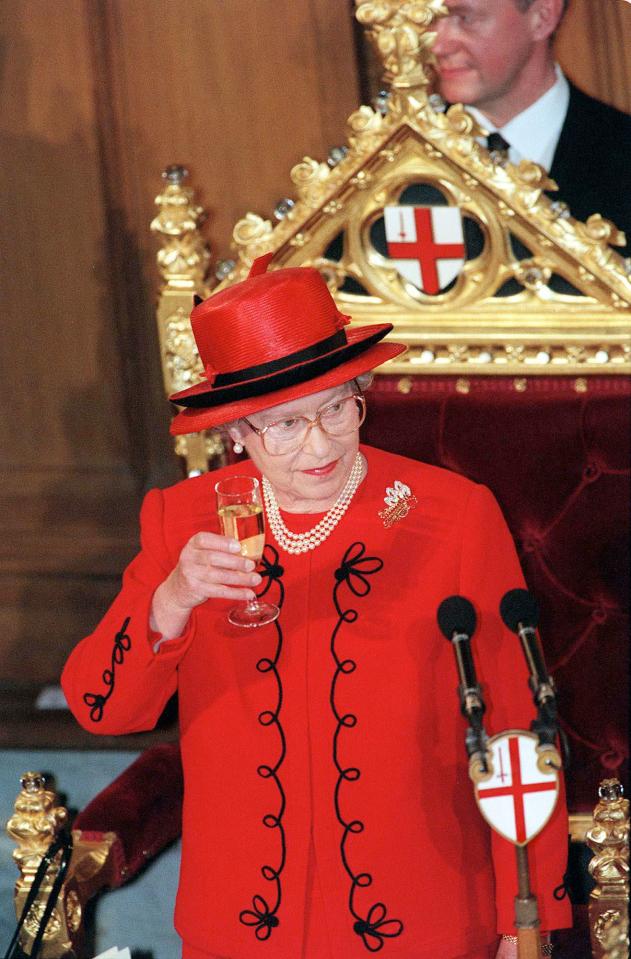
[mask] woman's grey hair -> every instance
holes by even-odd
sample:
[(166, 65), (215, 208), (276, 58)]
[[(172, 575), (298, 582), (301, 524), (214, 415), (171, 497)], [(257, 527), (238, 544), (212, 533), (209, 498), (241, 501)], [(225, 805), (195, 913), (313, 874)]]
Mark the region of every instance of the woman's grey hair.
[(362, 392), (370, 388), (373, 382), (374, 378), (374, 374), (372, 372), (369, 372), (358, 375), (354, 380)]

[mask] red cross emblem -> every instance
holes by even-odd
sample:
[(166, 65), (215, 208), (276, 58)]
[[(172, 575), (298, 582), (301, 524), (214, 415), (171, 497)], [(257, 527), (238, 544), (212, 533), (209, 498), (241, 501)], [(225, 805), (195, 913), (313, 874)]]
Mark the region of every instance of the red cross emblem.
[(510, 841), (518, 845), (525, 845), (541, 831), (548, 821), (555, 807), (559, 791), (559, 782), (556, 770), (549, 767), (543, 773), (538, 765), (537, 738), (534, 734), (523, 731), (510, 731), (494, 737), (488, 742), (492, 757), (493, 775), (484, 782), (476, 783), (476, 797), (483, 816), (492, 828)]
[(437, 294), (449, 284), (460, 272), (464, 263), (465, 251), (461, 212), (458, 207), (443, 206), (427, 207), (397, 206), (384, 208), (385, 227), (388, 256), (401, 274), (418, 288), (429, 294)]

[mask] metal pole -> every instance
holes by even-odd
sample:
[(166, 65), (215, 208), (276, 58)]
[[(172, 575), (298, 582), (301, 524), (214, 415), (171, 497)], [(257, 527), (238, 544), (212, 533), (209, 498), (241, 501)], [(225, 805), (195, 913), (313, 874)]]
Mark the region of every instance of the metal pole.
[(515, 924), (517, 928), (518, 942), (518, 959), (540, 959), (540, 949), (539, 922), (537, 900), (531, 893), (527, 847), (516, 845), (516, 851), (518, 882), (518, 894), (515, 898)]

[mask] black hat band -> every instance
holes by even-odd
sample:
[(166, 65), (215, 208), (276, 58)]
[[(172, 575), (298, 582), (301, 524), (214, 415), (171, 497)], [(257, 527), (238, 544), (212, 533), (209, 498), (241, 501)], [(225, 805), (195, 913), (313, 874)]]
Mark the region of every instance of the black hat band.
[(231, 385), (262, 377), (291, 367), (299, 363), (315, 359), (348, 344), (344, 330), (340, 330), (331, 336), (324, 339), (303, 349), (277, 359), (231, 372), (219, 373), (214, 377), (212, 389)]
[[(267, 376), (227, 387), (209, 389), (207, 392), (190, 395), (173, 401), (187, 408), (208, 408), (266, 394), (313, 379), (360, 355), (384, 337), (388, 330), (381, 328), (363, 339), (349, 345), (344, 337), (342, 344), (345, 349), (334, 351), (288, 369), (283, 369)], [(269, 372), (269, 364), (263, 364), (263, 369)], [(340, 331), (343, 338), (344, 333)]]

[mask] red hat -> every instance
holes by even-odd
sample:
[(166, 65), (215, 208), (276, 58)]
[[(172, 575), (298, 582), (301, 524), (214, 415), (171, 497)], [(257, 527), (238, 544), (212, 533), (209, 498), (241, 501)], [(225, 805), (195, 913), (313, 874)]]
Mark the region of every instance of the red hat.
[(186, 408), (177, 414), (171, 425), (171, 434), (189, 433), (220, 425), (269, 407), (344, 383), (402, 353), (406, 347), (396, 343), (378, 343), (392, 328), (391, 324), (349, 328), (350, 317), (339, 311), (321, 275), (315, 268), (288, 268), (265, 272), (273, 254), (269, 253), (256, 259), (246, 280), (223, 290), (195, 306), (191, 314), (191, 323), (206, 378), (193, 386), (172, 395), (169, 399)]

